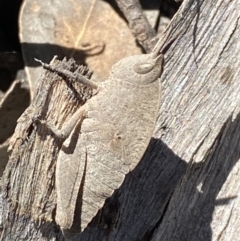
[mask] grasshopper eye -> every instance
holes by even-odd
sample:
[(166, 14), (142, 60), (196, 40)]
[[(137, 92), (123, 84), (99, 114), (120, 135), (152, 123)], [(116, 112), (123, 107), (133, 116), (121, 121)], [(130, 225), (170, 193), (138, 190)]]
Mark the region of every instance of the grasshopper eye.
[(146, 74), (150, 72), (154, 67), (154, 64), (150, 63), (138, 63), (133, 66), (135, 67), (133, 67), (135, 72), (139, 74)]

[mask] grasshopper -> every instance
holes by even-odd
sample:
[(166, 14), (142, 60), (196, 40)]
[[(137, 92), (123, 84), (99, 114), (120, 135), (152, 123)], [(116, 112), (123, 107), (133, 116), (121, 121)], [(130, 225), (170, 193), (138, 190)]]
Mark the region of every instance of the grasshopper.
[[(134, 169), (139, 162), (145, 151), (151, 138), (155, 125), (159, 108), (161, 93), (161, 85), (159, 79), (162, 73), (164, 56), (163, 51), (168, 34), (164, 41), (158, 41), (158, 42), (151, 53), (127, 57), (122, 59), (112, 66), (111, 72), (109, 78), (105, 81), (101, 83), (96, 83), (83, 76), (76, 76), (72, 72), (64, 70), (57, 70), (49, 65), (42, 63), (44, 68), (61, 73), (70, 78), (74, 78), (96, 90), (96, 94), (77, 110), (69, 120), (63, 126), (61, 130), (56, 129), (51, 123), (46, 123), (57, 137), (65, 139), (61, 150), (58, 157), (56, 168), (56, 184), (57, 200), (56, 221), (62, 229), (70, 229), (73, 225), (75, 210), (78, 198), (80, 196), (81, 207), (80, 216), (81, 223), (79, 228), (83, 230), (102, 207), (106, 199), (111, 196), (114, 190), (119, 188), (123, 181), (127, 173)], [(74, 139), (75, 148), (70, 151), (70, 146)]]

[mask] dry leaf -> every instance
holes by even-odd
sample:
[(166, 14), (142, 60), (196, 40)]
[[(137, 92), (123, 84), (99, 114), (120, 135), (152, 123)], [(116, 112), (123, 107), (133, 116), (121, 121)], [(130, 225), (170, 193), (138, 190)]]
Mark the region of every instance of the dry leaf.
[(20, 37), (22, 44), (23, 53), (32, 92), (36, 87), (36, 82), (41, 72), (41, 68), (38, 63), (34, 61), (34, 57), (48, 62), (52, 59), (53, 55), (58, 55), (60, 59), (65, 56), (70, 57), (74, 57), (78, 64), (87, 63), (90, 68), (94, 71), (93, 80), (103, 81), (108, 78), (111, 66), (120, 59), (126, 56), (141, 53), (140, 48), (137, 47), (135, 40), (125, 21), (119, 15), (108, 2), (95, 0), (67, 1), (54, 1), (26, 0), (23, 5), (20, 16)]

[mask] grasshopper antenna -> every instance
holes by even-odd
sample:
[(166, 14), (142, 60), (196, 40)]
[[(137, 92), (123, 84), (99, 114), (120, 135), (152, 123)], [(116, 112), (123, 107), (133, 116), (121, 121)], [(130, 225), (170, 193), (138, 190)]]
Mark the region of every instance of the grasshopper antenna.
[(152, 52), (153, 57), (155, 58), (160, 54), (165, 54), (168, 49), (169, 49), (171, 45), (176, 39), (179, 35), (179, 30), (169, 41), (168, 39), (171, 33), (171, 31), (169, 31), (165, 36), (163, 39), (159, 39), (157, 43), (153, 49)]

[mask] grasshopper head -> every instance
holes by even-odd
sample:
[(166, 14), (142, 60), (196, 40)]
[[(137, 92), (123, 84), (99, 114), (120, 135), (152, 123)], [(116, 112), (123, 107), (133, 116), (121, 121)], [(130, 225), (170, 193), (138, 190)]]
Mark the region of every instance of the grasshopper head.
[(163, 55), (161, 54), (157, 56), (153, 53), (149, 53), (151, 54), (146, 54), (138, 55), (127, 57), (121, 60), (114, 65), (113, 64), (112, 70), (112, 74), (113, 78), (117, 78), (122, 80), (141, 85), (146, 85), (151, 83), (157, 80), (160, 76), (162, 71), (163, 59)]
[(164, 58), (163, 53), (167, 50), (178, 35), (175, 35), (167, 44), (167, 40), (171, 32), (170, 30), (162, 41), (160, 39), (155, 46), (150, 54), (146, 54), (138, 55), (127, 57), (121, 60), (115, 64), (112, 68), (112, 78), (116, 78), (133, 83), (141, 85), (146, 85), (151, 83), (157, 80), (161, 75)]

